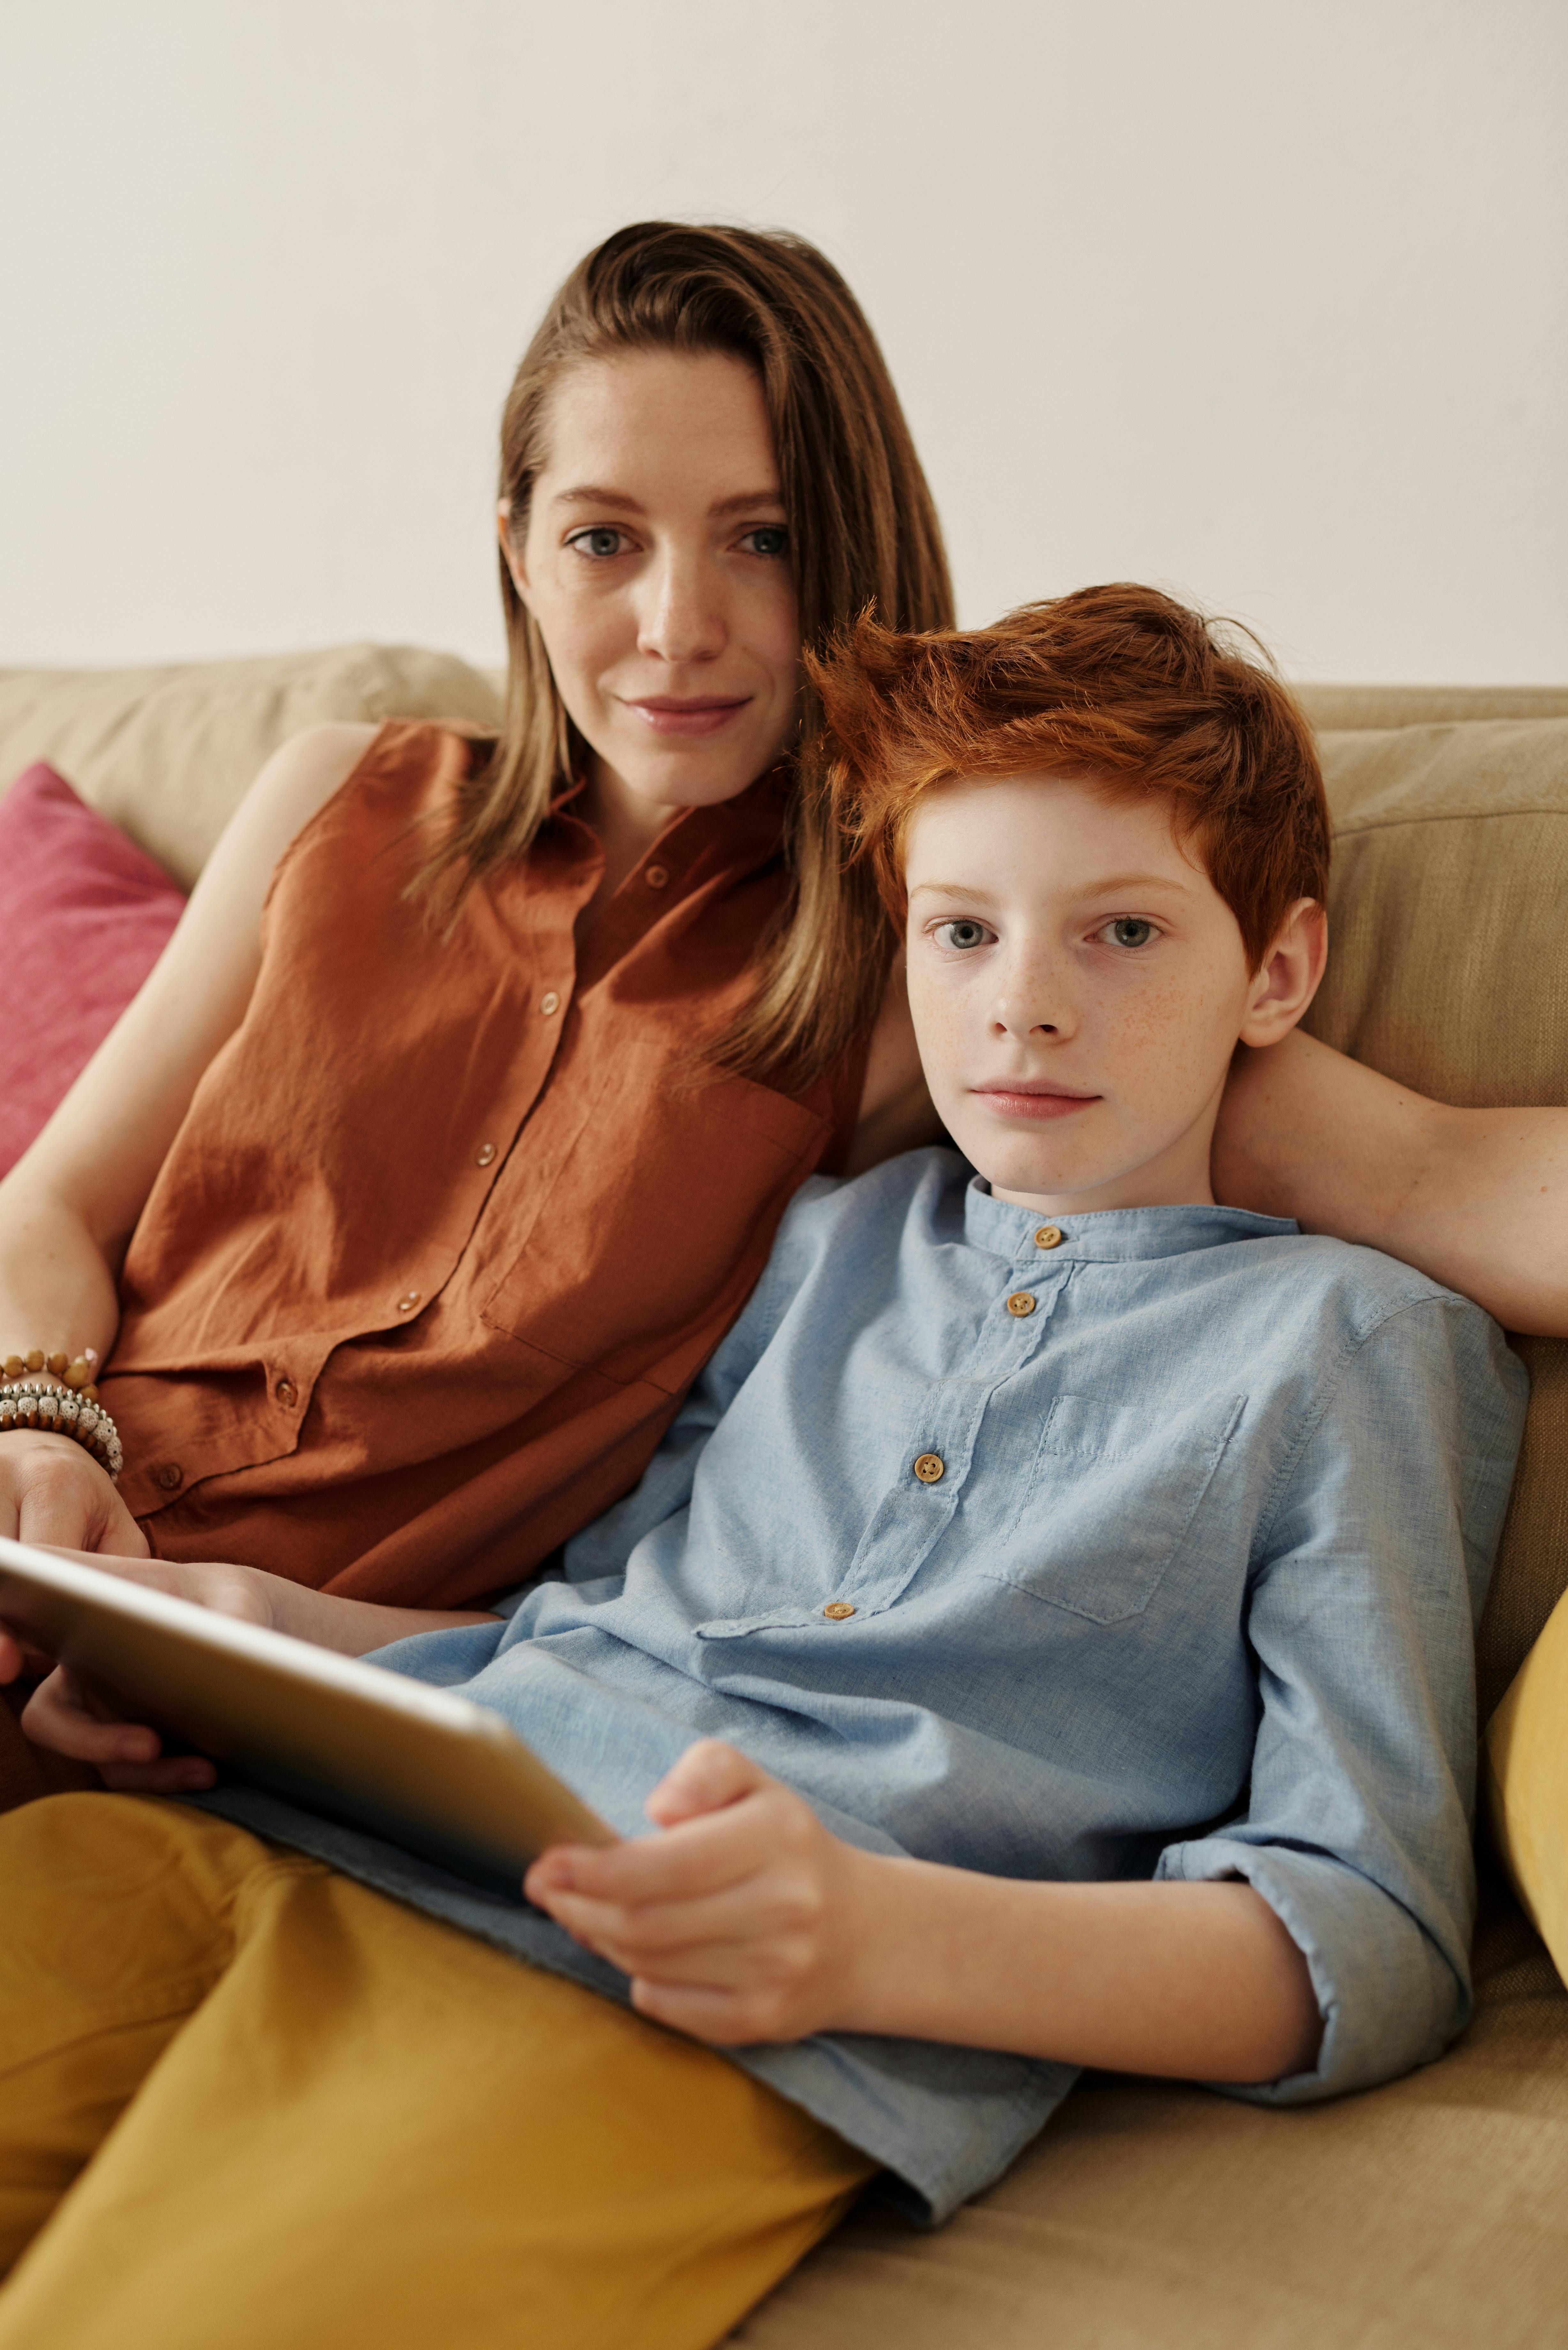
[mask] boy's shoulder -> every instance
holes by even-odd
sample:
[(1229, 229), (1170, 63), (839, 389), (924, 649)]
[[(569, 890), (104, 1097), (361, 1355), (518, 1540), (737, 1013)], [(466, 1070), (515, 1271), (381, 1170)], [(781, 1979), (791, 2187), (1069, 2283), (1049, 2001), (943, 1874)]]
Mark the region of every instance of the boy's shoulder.
[[(1258, 1227), (1255, 1236), (1239, 1229), (1236, 1237), (1248, 1250), (1250, 1261), (1269, 1287), (1298, 1290), (1304, 1295), (1335, 1305), (1353, 1321), (1373, 1326), (1388, 1315), (1419, 1305), (1446, 1305), (1485, 1323), (1490, 1318), (1472, 1301), (1441, 1284), (1414, 1266), (1374, 1248), (1325, 1234), (1309, 1233), (1270, 1218), (1248, 1217), (1244, 1221)], [(1230, 1211), (1240, 1228), (1243, 1211)]]
[(911, 1223), (935, 1239), (962, 1239), (964, 1194), (972, 1171), (960, 1153), (949, 1147), (930, 1146), (901, 1153), (851, 1179), (812, 1176), (796, 1191), (781, 1226), (774, 1253), (809, 1258), (853, 1240), (858, 1245), (874, 1248), (880, 1243), (897, 1248)]

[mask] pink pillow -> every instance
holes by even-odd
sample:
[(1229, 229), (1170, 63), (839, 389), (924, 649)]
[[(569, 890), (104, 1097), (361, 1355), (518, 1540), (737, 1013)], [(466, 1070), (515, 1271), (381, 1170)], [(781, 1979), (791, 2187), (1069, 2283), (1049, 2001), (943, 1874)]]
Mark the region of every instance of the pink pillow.
[(87, 806), (55, 770), (40, 763), (28, 768), (0, 801), (0, 927), (8, 1012), (0, 1027), (0, 1174), (22, 1154), (139, 988), (164, 947), (186, 900), (166, 872), (114, 825)]

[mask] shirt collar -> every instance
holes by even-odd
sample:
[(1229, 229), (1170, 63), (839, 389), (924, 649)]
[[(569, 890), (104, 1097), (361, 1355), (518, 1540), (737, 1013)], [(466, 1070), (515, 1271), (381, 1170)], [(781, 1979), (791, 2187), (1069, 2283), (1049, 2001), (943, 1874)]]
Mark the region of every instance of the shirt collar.
[[(1106, 1263), (1159, 1259), (1247, 1239), (1293, 1236), (1301, 1230), (1295, 1222), (1215, 1205), (1157, 1206), (1050, 1217), (1037, 1210), (996, 1201), (983, 1177), (973, 1175), (964, 1196), (964, 1237), (970, 1243), (1010, 1259), (1045, 1263), (1044, 1249), (1052, 1265), (1074, 1262)], [(1061, 1234), (1059, 1240), (1044, 1243), (1038, 1236), (1045, 1231)]]

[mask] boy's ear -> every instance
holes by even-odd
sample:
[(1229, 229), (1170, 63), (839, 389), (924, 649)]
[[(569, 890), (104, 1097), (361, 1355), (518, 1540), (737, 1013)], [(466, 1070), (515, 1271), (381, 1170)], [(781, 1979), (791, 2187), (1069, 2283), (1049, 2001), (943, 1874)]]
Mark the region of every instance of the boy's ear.
[(1240, 1041), (1251, 1046), (1265, 1046), (1278, 1042), (1298, 1024), (1311, 1003), (1323, 976), (1327, 952), (1326, 910), (1317, 899), (1303, 898), (1291, 910), (1252, 983), (1246, 1016), (1240, 1030)]

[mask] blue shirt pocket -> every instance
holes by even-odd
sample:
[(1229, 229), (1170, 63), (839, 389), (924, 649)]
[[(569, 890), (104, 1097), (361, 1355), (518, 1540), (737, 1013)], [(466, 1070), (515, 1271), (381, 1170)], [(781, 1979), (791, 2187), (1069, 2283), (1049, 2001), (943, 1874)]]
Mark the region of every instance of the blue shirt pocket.
[(1207, 1396), (1199, 1400), (1132, 1403), (1094, 1396), (1058, 1394), (1045, 1415), (1020, 1505), (999, 1547), (975, 1561), (982, 1572), (1091, 1621), (1107, 1625), (1139, 1614), (1147, 1607), (1191, 1524), (1244, 1408), (1245, 1398)]

